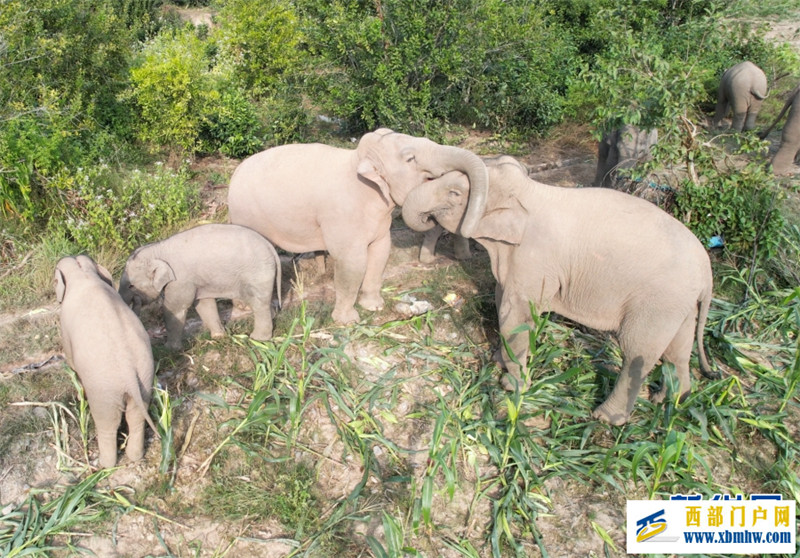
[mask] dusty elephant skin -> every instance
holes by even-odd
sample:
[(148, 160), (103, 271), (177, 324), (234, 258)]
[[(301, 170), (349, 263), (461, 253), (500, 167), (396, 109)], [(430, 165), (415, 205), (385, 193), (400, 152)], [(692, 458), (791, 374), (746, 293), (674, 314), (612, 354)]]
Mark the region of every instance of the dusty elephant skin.
[(258, 233), (246, 227), (227, 224), (209, 224), (199, 226), (176, 234), (164, 240), (143, 246), (135, 250), (128, 259), (120, 283), (119, 292), (126, 304), (133, 302), (135, 309), (142, 301), (149, 302), (164, 294), (163, 308), (167, 331), (167, 347), (176, 350), (180, 349), (187, 312), (196, 299), (198, 313), (213, 337), (223, 337), (224, 333), (216, 304), (218, 298), (242, 300), (252, 308), (254, 316), (254, 328), (250, 336), (257, 340), (269, 340), (272, 336), (273, 326), (271, 305), (273, 288), (277, 286), (278, 301), (281, 295), (281, 270), (279, 257), (273, 245)]
[(616, 170), (622, 168), (630, 168), (639, 162), (650, 157), (652, 147), (658, 142), (658, 131), (654, 129), (650, 130), (643, 130), (633, 125), (625, 125), (604, 135), (598, 146), (598, 160), (595, 179), (593, 185), (597, 187), (613, 187), (616, 179)]
[(758, 136), (764, 139), (789, 109), (789, 113), (782, 131), (780, 147), (772, 159), (773, 172), (778, 175), (789, 174), (800, 150), (800, 84), (790, 92), (780, 113), (769, 127)]
[(724, 72), (721, 78), (718, 93), (718, 99), (712, 123), (712, 128), (717, 128), (729, 111), (733, 111), (731, 129), (736, 132), (751, 130), (755, 127), (756, 119), (767, 94), (767, 81), (766, 76), (760, 68), (751, 62), (746, 61), (733, 66)]
[[(703, 349), (702, 338), (712, 292), (712, 274), (709, 258), (702, 244), (683, 224), (649, 202), (621, 192), (600, 188), (557, 188), (531, 180), (509, 156), (489, 165), (489, 191), (485, 210), (471, 236), (487, 249), (497, 283), (496, 298), (501, 332), (518, 362), (525, 363), (528, 349), (527, 333), (513, 333), (519, 325), (530, 322), (530, 300), (538, 312), (552, 311), (591, 328), (615, 333), (624, 355), (623, 366), (612, 393), (592, 414), (597, 418), (619, 426), (627, 421), (645, 378), (660, 357), (675, 365), (683, 397), (691, 391), (689, 361), (695, 339), (702, 369), (707, 375), (712, 373)], [(434, 220), (450, 232), (457, 232), (470, 186), (467, 177), (455, 171), (410, 193), (403, 208), (404, 221), (414, 230), (427, 230)], [(511, 374), (504, 378), (504, 386), (512, 390), (521, 370), (503, 351), (498, 357)], [(666, 392), (664, 387), (655, 399), (662, 400)]]
[(83, 385), (97, 432), (101, 468), (113, 467), (117, 460), (117, 433), (124, 411), (128, 429), (126, 455), (132, 462), (144, 456), (144, 426), (145, 420), (156, 431), (148, 412), (154, 377), (154, 366), (149, 338), (142, 324), (113, 288), (109, 272), (88, 257), (82, 256), (62, 258), (58, 263), (53, 277), (57, 300), (61, 303), (60, 324), (63, 347), (67, 362), (77, 373)]
[(345, 324), (359, 321), (359, 315), (355, 308), (356, 299), (366, 310), (380, 310), (384, 303), (380, 293), (382, 278), (391, 247), (390, 233), (392, 209), (397, 205), (402, 205), (408, 193), (426, 181), (454, 170), (462, 171), (469, 176), (473, 187), (463, 229), (470, 230), (475, 224), (476, 208), (482, 206), (486, 184), (486, 168), (480, 158), (466, 150), (437, 144), (427, 139), (400, 134), (385, 128), (363, 135), (354, 151), (320, 144), (295, 144), (276, 147), (251, 156), (239, 165), (231, 178), (228, 199), (230, 221), (256, 230), (282, 249), (292, 252), (328, 251), (334, 263), (334, 285), (336, 300), (332, 316), (337, 323)]

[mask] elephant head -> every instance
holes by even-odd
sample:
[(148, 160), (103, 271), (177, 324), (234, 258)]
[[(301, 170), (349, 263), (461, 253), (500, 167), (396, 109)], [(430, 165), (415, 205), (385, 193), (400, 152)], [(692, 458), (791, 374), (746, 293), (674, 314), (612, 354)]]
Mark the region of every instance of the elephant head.
[(68, 276), (78, 277), (78, 274), (85, 275), (95, 275), (108, 285), (113, 287), (113, 281), (111, 273), (104, 267), (85, 255), (80, 255), (76, 257), (68, 257), (62, 258), (58, 263), (54, 275), (53, 283), (56, 294), (57, 302), (62, 303), (68, 287)]
[[(472, 182), (463, 172), (451, 171), (438, 178), (427, 182), (409, 193), (403, 206), (402, 213), (404, 221), (411, 229), (424, 232), (434, 227), (437, 223), (450, 232), (466, 236), (463, 232), (467, 217), (468, 206), (472, 203), (469, 199), (471, 195)], [(492, 188), (483, 205), (483, 212), (478, 215), (469, 236), (478, 239), (482, 238), (515, 245), (520, 243), (524, 229), (525, 211), (513, 192), (514, 188), (505, 188), (506, 183), (515, 183), (527, 180), (527, 170), (511, 157), (502, 157), (494, 161), (489, 161), (487, 171), (492, 183), (498, 183), (499, 188)]]
[(150, 302), (158, 298), (166, 285), (170, 282), (175, 280), (175, 275), (169, 264), (161, 259), (143, 257), (137, 249), (130, 257), (120, 280), (119, 292), (125, 303), (132, 306), (134, 312), (139, 313), (142, 303)]
[(408, 194), (428, 181), (440, 177), (452, 171), (459, 171), (467, 177), (470, 187), (464, 218), (460, 230), (461, 236), (470, 237), (484, 210), (488, 186), (488, 176), (486, 166), (480, 158), (468, 150), (450, 146), (443, 146), (425, 138), (420, 138), (394, 132), (384, 128), (363, 136), (357, 148), (358, 158), (357, 172), (360, 177), (376, 184), (384, 197), (398, 205), (404, 205)]

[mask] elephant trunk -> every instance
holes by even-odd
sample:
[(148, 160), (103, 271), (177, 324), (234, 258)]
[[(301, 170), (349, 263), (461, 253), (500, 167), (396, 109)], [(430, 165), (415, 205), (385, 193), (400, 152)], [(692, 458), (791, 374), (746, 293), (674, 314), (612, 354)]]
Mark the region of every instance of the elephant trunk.
[(488, 170), (483, 161), (475, 154), (468, 150), (450, 146), (442, 146), (441, 157), (440, 161), (445, 167), (460, 171), (467, 175), (470, 185), (469, 202), (458, 234), (466, 238), (470, 238), (478, 224), (485, 210), (488, 188)]
[[(402, 208), (402, 216), (406, 224), (415, 231), (426, 232), (437, 225), (436, 216), (454, 209), (441, 199), (442, 193), (448, 191), (450, 185), (453, 180), (452, 175), (459, 177), (463, 180), (464, 175), (459, 171), (453, 171), (442, 177), (429, 181), (409, 192)], [(457, 232), (461, 235), (461, 231), (452, 230), (446, 223), (438, 223), (451, 232)]]

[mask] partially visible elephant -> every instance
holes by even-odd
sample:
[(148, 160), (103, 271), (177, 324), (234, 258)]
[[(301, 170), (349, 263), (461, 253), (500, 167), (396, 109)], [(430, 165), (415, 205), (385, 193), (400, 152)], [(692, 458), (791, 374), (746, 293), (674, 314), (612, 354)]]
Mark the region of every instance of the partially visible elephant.
[(773, 173), (778, 174), (788, 174), (800, 150), (800, 84), (789, 93), (787, 100), (775, 121), (764, 131), (759, 136), (763, 140), (789, 109), (789, 114), (783, 127), (780, 148), (773, 157), (772, 161)]
[[(693, 342), (697, 341), (700, 366), (705, 374), (712, 374), (703, 349), (703, 333), (712, 293), (712, 273), (709, 258), (702, 244), (683, 224), (650, 202), (618, 191), (599, 188), (565, 188), (550, 186), (531, 180), (513, 163), (494, 165), (489, 165), (489, 187), (486, 205), (470, 235), (488, 251), (497, 285), (496, 298), (501, 333), (508, 342), (513, 359), (502, 350), (496, 356), (509, 372), (503, 379), (504, 388), (513, 389), (520, 377), (520, 365), (526, 362), (529, 341), (527, 332), (517, 330), (520, 325), (531, 322), (530, 302), (538, 313), (551, 311), (591, 328), (615, 333), (624, 355), (622, 368), (612, 393), (594, 412), (592, 416), (615, 425), (627, 422), (644, 380), (660, 357), (675, 365), (683, 397), (691, 390), (689, 363)], [(425, 230), (437, 222), (450, 232), (464, 232), (459, 228), (470, 187), (468, 178), (461, 173), (452, 172), (409, 193), (402, 210), (405, 222), (414, 230)], [(655, 398), (664, 399), (665, 387)]]
[(241, 300), (252, 308), (254, 316), (254, 328), (250, 336), (258, 341), (272, 338), (273, 327), (271, 302), (273, 289), (276, 285), (279, 304), (281, 295), (281, 267), (278, 255), (273, 245), (261, 235), (249, 228), (228, 224), (205, 224), (176, 234), (166, 239), (140, 247), (130, 255), (120, 282), (119, 293), (127, 303), (134, 302), (134, 310), (142, 302), (151, 302), (163, 293), (164, 316), (167, 328), (167, 347), (179, 351), (188, 308), (197, 300), (196, 310), (214, 338), (223, 337), (224, 333), (216, 303), (217, 298)]
[[(439, 239), (447, 231), (437, 224), (425, 233), (420, 250), (419, 259), (421, 263), (429, 264), (435, 260), (436, 247)], [(468, 238), (465, 238), (457, 234), (453, 234), (454, 253), (456, 260), (468, 260), (471, 256), (471, 252)], [(519, 166), (520, 170), (528, 175), (528, 170), (525, 165), (513, 158), (504, 156), (485, 156), (480, 158), (488, 165), (497, 164), (501, 159), (507, 163), (512, 161)]]
[(359, 316), (354, 306), (357, 298), (361, 306), (368, 310), (380, 310), (384, 303), (380, 293), (383, 274), (391, 249), (390, 231), (393, 207), (403, 204), (408, 193), (423, 183), (453, 170), (461, 170), (471, 178), (473, 199), (470, 203), (461, 229), (468, 232), (475, 226), (477, 215), (473, 208), (482, 206), (486, 193), (486, 167), (479, 157), (464, 149), (440, 145), (427, 139), (381, 129), (363, 135), (354, 151), (320, 144), (294, 144), (275, 147), (249, 157), (238, 166), (231, 178), (228, 199), (230, 221), (256, 230), (282, 249), (296, 253), (326, 250), (334, 261), (334, 282), (336, 300), (332, 315), (335, 322), (344, 324), (358, 321)]
[(60, 308), (60, 327), (63, 347), (68, 365), (76, 371), (84, 388), (97, 433), (99, 448), (99, 463), (102, 468), (114, 467), (117, 461), (117, 433), (124, 411), (128, 429), (126, 455), (132, 462), (144, 456), (144, 425), (145, 421), (157, 432), (148, 412), (154, 377), (154, 366), (149, 337), (140, 321), (114, 290), (110, 273), (86, 255), (62, 258), (57, 264), (54, 275), (54, 287)]
[(767, 95), (767, 79), (765, 73), (757, 66), (751, 62), (745, 61), (728, 68), (722, 75), (718, 91), (718, 99), (712, 123), (712, 128), (717, 128), (729, 111), (733, 111), (731, 129), (736, 132), (752, 130), (755, 126), (757, 116)]
[(658, 141), (658, 129), (643, 130), (635, 126), (626, 124), (605, 134), (598, 146), (598, 161), (593, 186), (613, 188), (616, 180), (616, 170), (621, 169), (628, 169), (650, 157), (652, 148)]

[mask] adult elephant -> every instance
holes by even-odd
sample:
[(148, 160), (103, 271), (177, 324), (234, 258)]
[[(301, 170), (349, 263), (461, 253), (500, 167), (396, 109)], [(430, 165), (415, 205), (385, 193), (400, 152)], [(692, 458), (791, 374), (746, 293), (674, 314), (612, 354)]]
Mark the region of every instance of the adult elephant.
[(731, 129), (738, 132), (754, 129), (757, 116), (767, 94), (767, 80), (763, 70), (751, 62), (745, 61), (731, 67), (722, 74), (718, 91), (718, 100), (712, 123), (712, 128), (717, 128), (722, 120), (731, 109), (733, 113)]
[[(518, 327), (531, 321), (531, 302), (538, 312), (553, 311), (585, 326), (615, 333), (625, 358), (613, 392), (594, 412), (595, 417), (619, 426), (627, 421), (644, 380), (660, 357), (675, 365), (682, 397), (690, 393), (690, 357), (696, 339), (701, 368), (708, 376), (712, 372), (703, 350), (703, 333), (712, 293), (712, 271), (706, 249), (683, 224), (651, 203), (622, 192), (601, 188), (564, 188), (549, 186), (529, 179), (512, 158), (508, 157), (488, 165), (490, 186), (485, 211), (469, 234), (487, 250), (497, 283), (496, 297), (500, 329), (513, 357), (500, 350), (497, 358), (509, 372), (502, 383), (512, 390), (520, 378), (520, 365), (525, 366), (529, 342), (527, 333)], [(410, 192), (403, 207), (403, 219), (414, 230), (426, 230), (436, 222), (449, 231), (468, 235), (459, 228), (470, 186), (467, 176), (453, 171)], [(666, 395), (665, 385), (655, 397), (658, 401)]]
[(765, 131), (760, 134), (761, 139), (766, 138), (770, 131), (783, 117), (787, 110), (790, 111), (782, 131), (780, 147), (772, 159), (773, 172), (778, 175), (789, 173), (800, 150), (800, 84), (790, 92), (781, 111), (775, 120)]
[(440, 145), (430, 140), (398, 133), (386, 128), (363, 135), (354, 151), (320, 144), (292, 144), (272, 148), (249, 157), (238, 166), (231, 179), (228, 198), (230, 221), (256, 230), (276, 245), (289, 252), (327, 251), (334, 262), (334, 284), (336, 299), (332, 316), (335, 322), (344, 324), (358, 321), (359, 315), (354, 306), (357, 298), (361, 306), (368, 310), (379, 310), (384, 306), (380, 293), (382, 278), (391, 247), (390, 232), (393, 208), (403, 204), (409, 192), (424, 182), (457, 169), (468, 176), (473, 186), (462, 229), (469, 234), (483, 211), (488, 181), (486, 167), (479, 157), (464, 149)]

